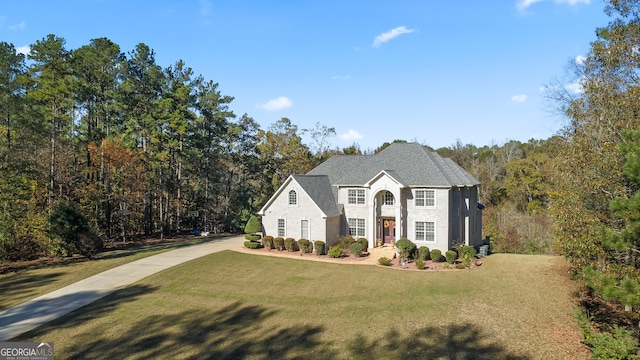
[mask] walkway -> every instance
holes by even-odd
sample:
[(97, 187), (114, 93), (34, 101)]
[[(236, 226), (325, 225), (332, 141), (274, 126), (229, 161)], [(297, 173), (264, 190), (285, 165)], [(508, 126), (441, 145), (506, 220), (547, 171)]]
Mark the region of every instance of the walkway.
[(0, 313), (0, 341), (7, 341), (101, 298), (126, 287), (146, 277), (179, 264), (207, 255), (217, 252), (242, 247), (244, 236), (233, 237), (213, 240), (205, 243), (181, 248), (145, 258), (108, 270), (6, 310)]

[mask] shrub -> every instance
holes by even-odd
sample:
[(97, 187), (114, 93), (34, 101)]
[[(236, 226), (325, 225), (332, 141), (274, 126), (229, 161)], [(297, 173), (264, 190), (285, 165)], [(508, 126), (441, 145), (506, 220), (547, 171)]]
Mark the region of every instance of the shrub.
[(452, 264), (454, 263), (457, 257), (457, 253), (454, 251), (446, 251), (445, 254), (446, 259), (447, 263)]
[(339, 246), (344, 250), (349, 250), (351, 246), (351, 244), (355, 241), (353, 237), (349, 235), (345, 236), (338, 236), (338, 246)]
[(314, 240), (314, 249), (316, 253), (316, 255), (320, 256), (320, 255), (324, 254), (325, 244), (324, 242), (320, 240), (316, 240), (315, 242)]
[(368, 240), (365, 238), (360, 237), (355, 241), (359, 243), (363, 246), (363, 252), (366, 252), (368, 249)]
[(418, 257), (415, 261), (416, 268), (420, 270), (423, 270), (425, 267), (425, 262), (422, 258)]
[(269, 250), (273, 248), (274, 246), (274, 240), (273, 236), (265, 236), (262, 238), (262, 242), (263, 246)]
[(244, 244), (245, 247), (249, 249), (255, 249), (262, 248), (262, 244), (260, 242), (256, 241), (245, 241)]
[(423, 260), (423, 261), (428, 259), (430, 250), (429, 249), (427, 246), (420, 246), (418, 250), (418, 257)]
[(435, 262), (441, 262), (442, 253), (441, 252), (439, 249), (434, 249), (430, 251), (430, 256), (432, 261)]
[(616, 324), (613, 325), (613, 332), (598, 332), (594, 330), (588, 317), (583, 313), (576, 310), (578, 323), (582, 329), (586, 344), (591, 348), (593, 359), (638, 359), (638, 351), (640, 345), (633, 335), (633, 331), (624, 327), (621, 327)]
[(475, 248), (471, 246), (461, 246), (459, 249), (461, 259), (462, 257), (463, 264), (466, 268), (467, 267), (471, 264), (471, 261), (475, 258), (476, 252)]
[(259, 217), (255, 215), (252, 215), (247, 222), (245, 226), (244, 231), (246, 234), (252, 234), (263, 231), (262, 230), (262, 226), (261, 221)]
[(392, 260), (386, 257), (382, 257), (378, 259), (378, 264), (385, 266), (391, 266)]
[(69, 254), (71, 254), (76, 251), (82, 255), (90, 258), (97, 252), (102, 250), (103, 244), (101, 239), (91, 231), (88, 221), (82, 213), (78, 210), (74, 204), (65, 202), (61, 202), (53, 208), (49, 219), (50, 225), (50, 233), (53, 238), (57, 238), (61, 240)]
[(275, 247), (278, 251), (282, 251), (284, 248), (284, 238), (280, 237), (277, 237), (273, 239)]
[(296, 243), (295, 239), (291, 238), (288, 238), (284, 239), (284, 246), (286, 250), (291, 251), (291, 252), (296, 250)]
[(304, 239), (298, 239), (297, 244), (298, 246), (303, 253), (311, 253), (312, 251), (312, 246), (311, 242), (307, 239), (302, 238)]
[(335, 258), (339, 258), (342, 257), (343, 253), (343, 248), (337, 245), (335, 245), (331, 247), (328, 252), (329, 257)]
[(352, 254), (357, 257), (362, 257), (363, 247), (362, 243), (356, 242), (352, 244), (350, 249)]
[(251, 241), (259, 240), (261, 237), (260, 235), (256, 234), (245, 234), (245, 239)]
[(414, 257), (416, 249), (416, 245), (411, 241), (409, 239), (403, 238), (399, 240), (398, 240), (395, 245), (398, 250), (399, 256), (400, 254), (401, 261), (405, 261), (409, 259)]

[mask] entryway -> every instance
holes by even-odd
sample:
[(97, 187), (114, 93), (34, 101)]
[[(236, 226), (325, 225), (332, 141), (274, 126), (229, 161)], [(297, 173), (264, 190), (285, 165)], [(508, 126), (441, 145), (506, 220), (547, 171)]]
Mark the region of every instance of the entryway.
[(378, 223), (378, 228), (380, 229), (379, 234), (379, 238), (383, 239), (384, 243), (387, 244), (392, 243), (395, 239), (395, 218), (379, 218)]

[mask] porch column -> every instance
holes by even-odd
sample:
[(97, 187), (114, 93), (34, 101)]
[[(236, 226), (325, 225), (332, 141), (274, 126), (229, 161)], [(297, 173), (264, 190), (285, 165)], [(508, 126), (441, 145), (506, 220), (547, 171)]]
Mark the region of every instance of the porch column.
[(399, 205), (397, 205), (395, 211), (395, 222), (396, 226), (395, 231), (395, 235), (396, 241), (402, 238), (407, 238), (404, 225), (404, 220), (401, 215), (402, 213), (401, 209), (402, 205), (400, 201), (399, 200), (399, 195), (395, 203)]

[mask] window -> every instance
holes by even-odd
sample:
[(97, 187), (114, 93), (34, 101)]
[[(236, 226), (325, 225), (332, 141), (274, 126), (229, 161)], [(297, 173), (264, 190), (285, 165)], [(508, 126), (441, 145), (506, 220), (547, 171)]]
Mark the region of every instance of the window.
[(301, 220), (301, 238), (305, 239), (309, 239), (309, 220)]
[(365, 191), (362, 189), (349, 189), (348, 192), (348, 204), (365, 204)]
[(435, 222), (415, 222), (415, 233), (416, 231), (415, 239), (418, 241), (431, 241), (431, 242), (435, 241)]
[(384, 205), (394, 205), (394, 201), (395, 202), (393, 194), (389, 191), (387, 191), (384, 196)]
[(355, 237), (365, 237), (365, 219), (357, 218), (349, 218), (348, 220), (350, 236), (351, 235)]
[(278, 219), (278, 228), (277, 232), (279, 237), (284, 237), (286, 236), (285, 225), (285, 219)]
[(416, 190), (415, 206), (420, 207), (434, 207), (435, 205), (435, 191), (433, 190)]
[(297, 195), (296, 191), (292, 190), (289, 193), (289, 205), (297, 205)]

